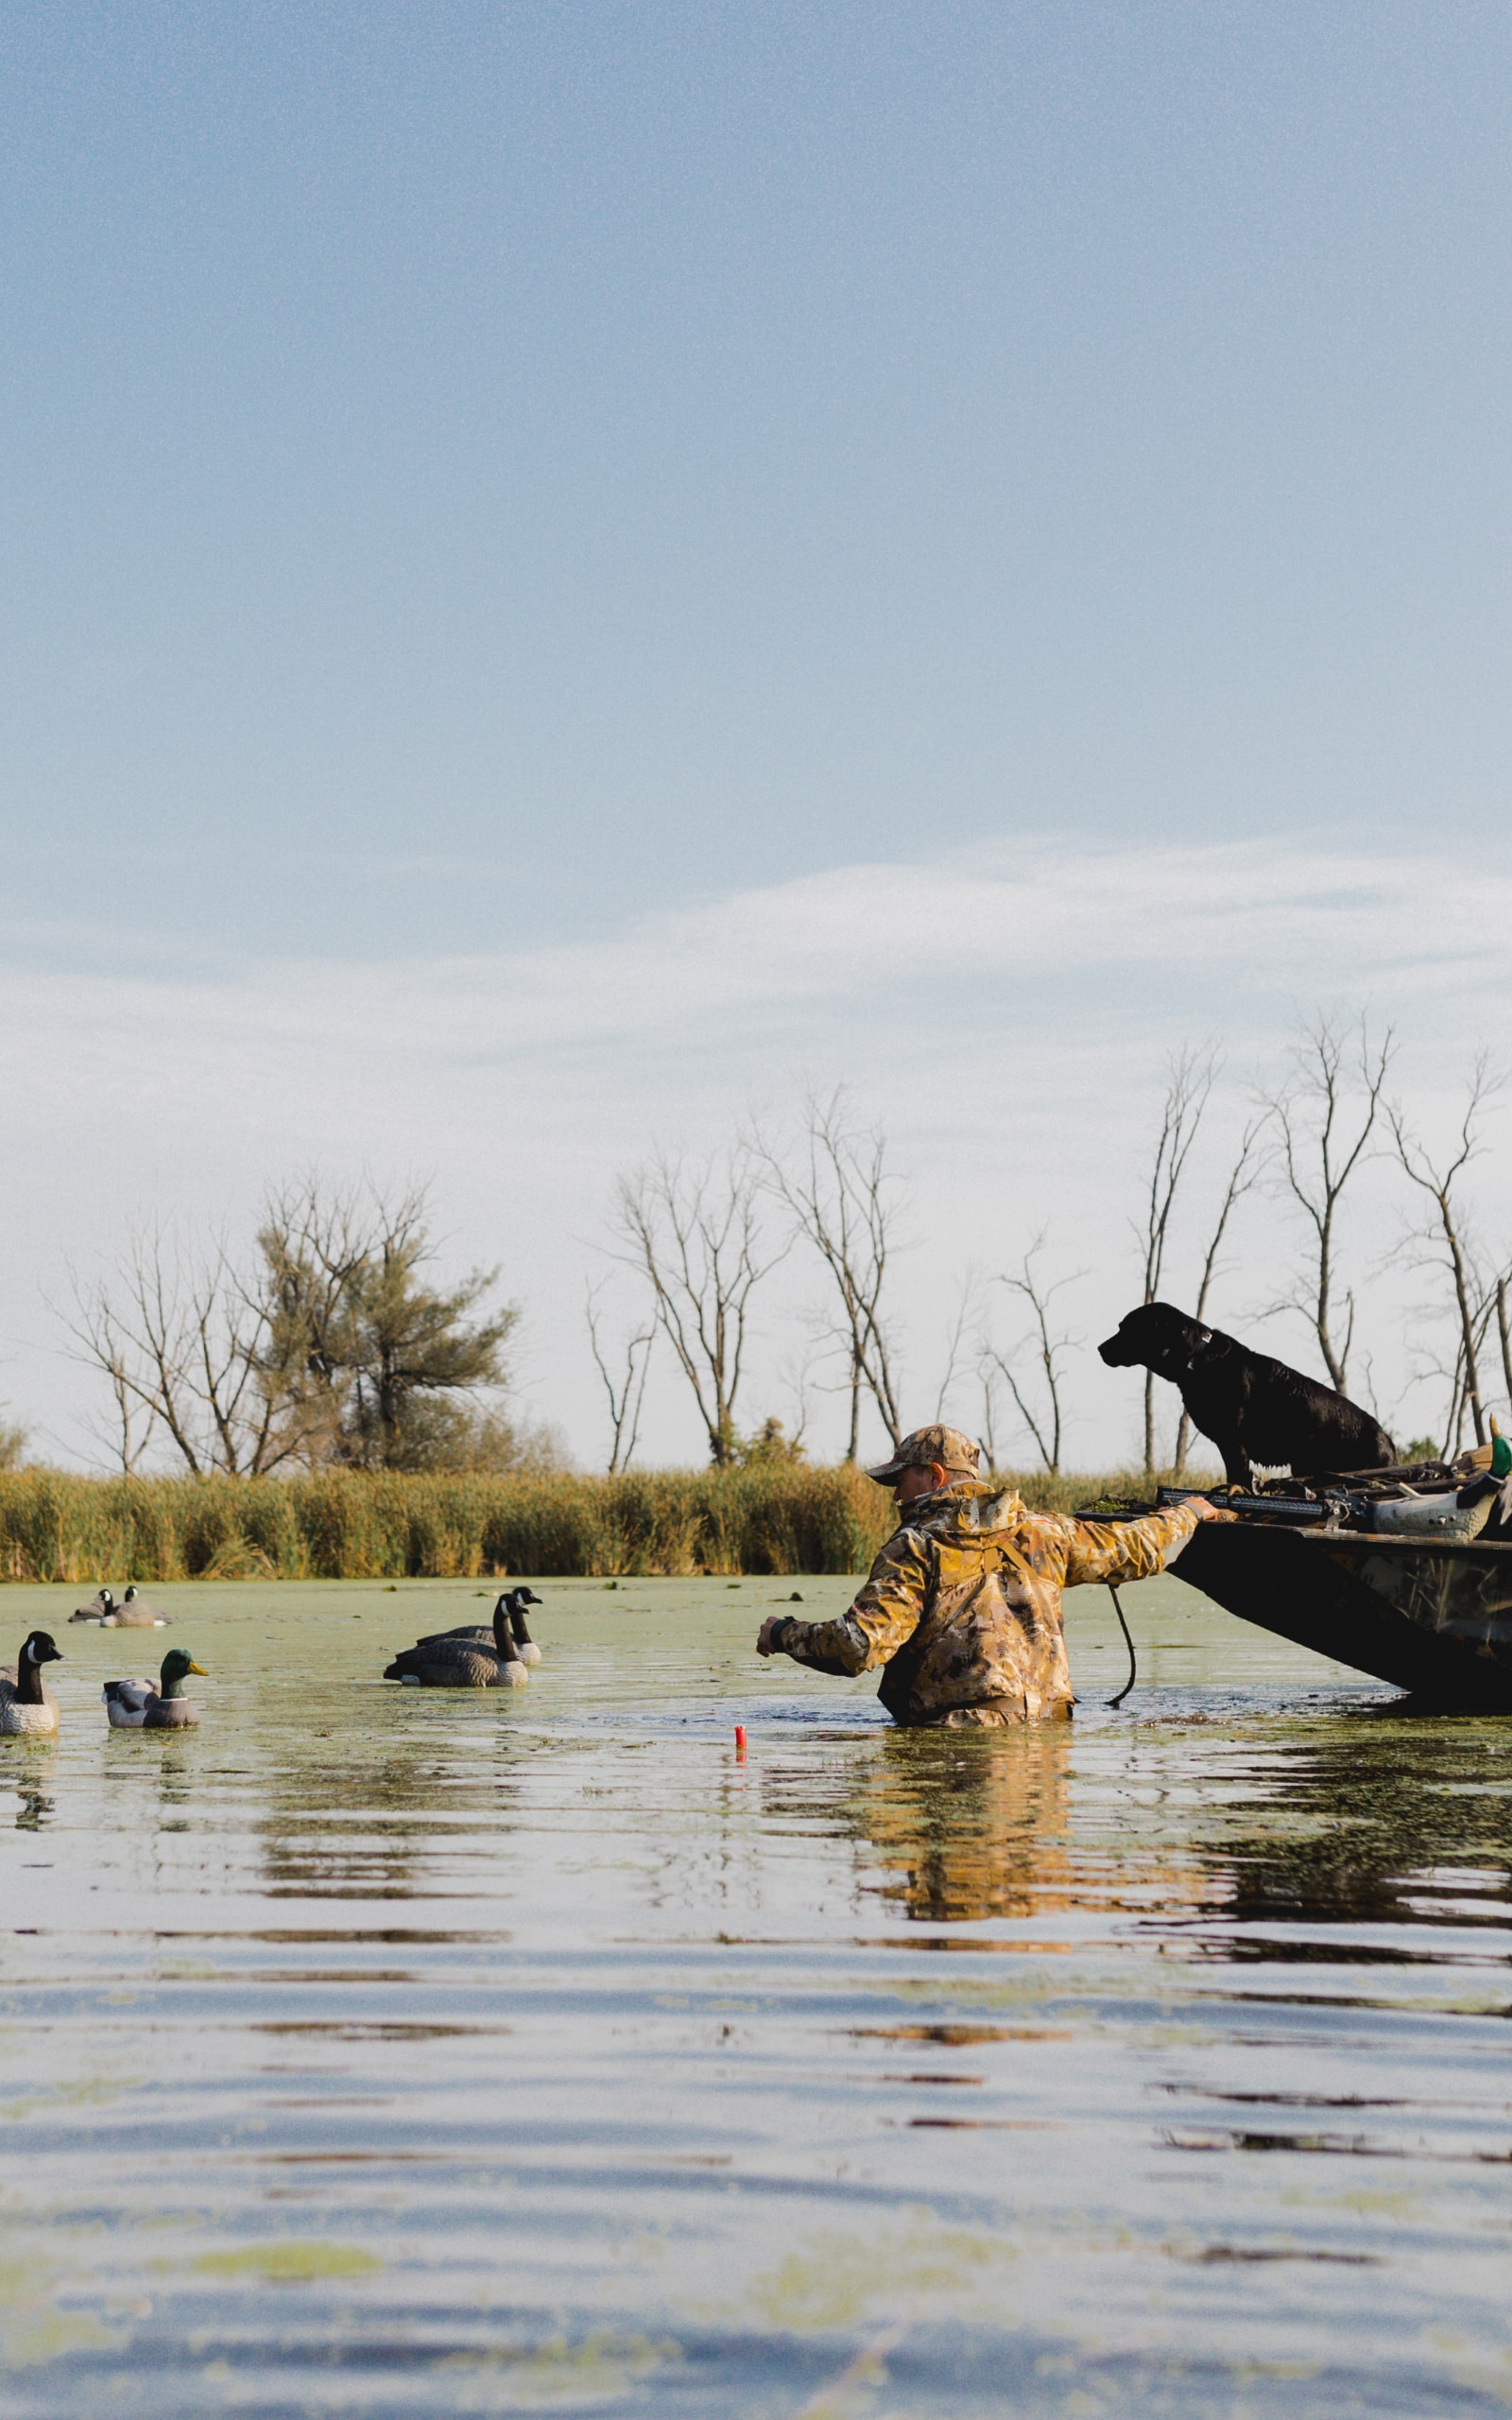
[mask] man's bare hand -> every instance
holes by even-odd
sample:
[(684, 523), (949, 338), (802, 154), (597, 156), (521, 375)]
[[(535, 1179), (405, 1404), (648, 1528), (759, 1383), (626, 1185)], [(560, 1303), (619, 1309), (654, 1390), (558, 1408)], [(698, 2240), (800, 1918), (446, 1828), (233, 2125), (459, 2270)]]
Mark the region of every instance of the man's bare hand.
[(782, 1622), (787, 1617), (781, 1616), (767, 1617), (761, 1626), (756, 1644), (756, 1651), (762, 1657), (767, 1657), (782, 1651), (774, 1644), (773, 1634)]
[(1217, 1506), (1206, 1497), (1194, 1496), (1186, 1499), (1187, 1509), (1194, 1511), (1199, 1521), (1222, 1520), (1232, 1521), (1238, 1518), (1237, 1514), (1228, 1509)]

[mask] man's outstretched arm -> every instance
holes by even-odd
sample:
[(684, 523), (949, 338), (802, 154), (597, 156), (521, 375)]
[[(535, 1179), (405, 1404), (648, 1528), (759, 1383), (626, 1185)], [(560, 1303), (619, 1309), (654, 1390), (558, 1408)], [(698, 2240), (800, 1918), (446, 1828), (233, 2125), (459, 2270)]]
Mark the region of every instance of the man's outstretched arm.
[(1168, 1507), (1136, 1519), (1114, 1522), (1070, 1520), (1065, 1585), (1132, 1581), (1156, 1574), (1185, 1545), (1201, 1520), (1226, 1517), (1204, 1498), (1192, 1498), (1182, 1505)]
[(762, 1623), (756, 1649), (763, 1656), (781, 1651), (811, 1668), (839, 1675), (854, 1675), (887, 1662), (914, 1633), (921, 1615), (931, 1569), (928, 1547), (919, 1532), (903, 1528), (884, 1547), (850, 1610), (839, 1618), (826, 1622), (803, 1622), (792, 1616), (774, 1616)]

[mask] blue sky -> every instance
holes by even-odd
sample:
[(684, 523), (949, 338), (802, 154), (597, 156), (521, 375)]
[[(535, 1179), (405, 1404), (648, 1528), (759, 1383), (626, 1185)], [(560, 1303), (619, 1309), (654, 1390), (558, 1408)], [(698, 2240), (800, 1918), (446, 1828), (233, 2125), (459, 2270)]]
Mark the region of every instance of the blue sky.
[[(43, 1003), (81, 1125), (27, 1127), (3, 1226), (0, 1393), (67, 1409), (37, 1302), (60, 1237), (86, 1257), (106, 1217), (146, 1201), (218, 1212), (278, 1153), (456, 1169), (458, 1252), (516, 1270), (537, 1322), (542, 1402), (593, 1446), (563, 1228), (594, 1232), (593, 1178), (564, 1129), (605, 1117), (606, 1151), (729, 1131), (756, 1097), (860, 1073), (907, 1120), (926, 1192), (970, 1121), (926, 1115), (880, 979), (911, 895), (871, 873), (1060, 850), (1069, 873), (1086, 851), (1125, 853), (1130, 917), (1150, 915), (1152, 851), (1328, 851), (1332, 880), (1424, 848), (1469, 890), (1503, 846), (1508, 726), (1508, 17), (1490, 6), (911, 6), (28, 7), (0, 24), (0, 258), (6, 299), (0, 521), (6, 959), (21, 1003)], [(455, 1116), (495, 1121), (491, 1174), (380, 1086), (366, 1130), (342, 1120), (340, 1060), (301, 1094), (333, 997), (382, 995), (493, 1001), (576, 967), (597, 1021), (554, 1092), (562, 1124), (510, 1120), (536, 1078), (524, 1031), (505, 1051), (502, 1096), (455, 1095)], [(1170, 976), (1113, 931), (1077, 975), (1059, 1030), (1116, 1033), (1150, 1071), (1189, 1032), (1215, 1033), (1246, 1066), (1312, 997), (1392, 1013), (1413, 980), (1349, 919), (1303, 960)], [(718, 994), (648, 1060), (634, 1010), (599, 980), (652, 982), (674, 918), (751, 898), (831, 902), (831, 947), (876, 1014), (863, 1047), (828, 977), (785, 1042), (721, 1044)], [(223, 1003), (305, 1002), (279, 1122), (181, 1089), (181, 1038), (218, 983)], [(1013, 1046), (1011, 914), (1000, 968), (963, 994), (936, 944), (951, 1008)], [(68, 973), (105, 983), (134, 1049), (108, 1101), (89, 1091), (103, 1008)], [(1423, 1044), (1435, 1065), (1475, 1038), (1442, 1005)], [(1086, 1168), (1071, 1148), (1040, 1190), (1069, 1201)], [(1477, 972), (1463, 995), (1488, 1030), (1503, 1013)], [(80, 1180), (110, 1133), (104, 1202)], [(1184, 916), (1203, 922), (1205, 883), (1182, 874)]]
[(4, 25), (6, 788), (21, 829), (18, 902), (28, 916), (127, 919), (158, 947), (472, 946), (859, 858), (925, 856), (938, 833), (1179, 837), (1500, 821), (1505, 757), (1508, 18), (1492, 7), (612, 6), (11, 8)]

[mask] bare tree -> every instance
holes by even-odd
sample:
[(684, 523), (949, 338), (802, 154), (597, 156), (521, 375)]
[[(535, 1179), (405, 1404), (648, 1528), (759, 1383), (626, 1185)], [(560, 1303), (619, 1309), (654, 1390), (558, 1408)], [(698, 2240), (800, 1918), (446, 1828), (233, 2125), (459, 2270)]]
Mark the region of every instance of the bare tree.
[(812, 1094), (804, 1101), (802, 1140), (794, 1167), (763, 1137), (755, 1142), (768, 1185), (789, 1213), (795, 1233), (817, 1253), (833, 1283), (838, 1309), (831, 1332), (845, 1357), (850, 1404), (846, 1461), (857, 1459), (861, 1397), (869, 1392), (894, 1446), (903, 1433), (894, 1375), (893, 1345), (882, 1304), (900, 1213), (900, 1184), (885, 1167), (885, 1138), (880, 1129), (862, 1130), (853, 1120), (848, 1092), (840, 1085), (827, 1098)]
[(1000, 1468), (997, 1445), (997, 1400), (996, 1396), (997, 1372), (990, 1358), (988, 1342), (983, 1339), (978, 1362), (978, 1376), (982, 1391), (982, 1426), (979, 1441), (983, 1468), (989, 1473)]
[(1510, 1406), (1512, 1406), (1512, 1335), (1509, 1331), (1507, 1290), (1509, 1283), (1504, 1275), (1497, 1279), (1495, 1289), (1495, 1303), (1504, 1389)]
[(266, 1310), (249, 1302), (219, 1237), (198, 1253), (161, 1221), (135, 1221), (106, 1276), (89, 1282), (69, 1270), (73, 1310), (62, 1315), (79, 1357), (105, 1374), (116, 1407), (119, 1458), (124, 1470), (134, 1470), (156, 1430), (165, 1432), (189, 1472), (260, 1473), (270, 1465), (274, 1417), (268, 1394), (259, 1382), (258, 1358), (270, 1324)]
[[(1451, 1461), (1463, 1449), (1466, 1420), (1471, 1413), (1471, 1392), (1478, 1382), (1496, 1308), (1496, 1283), (1486, 1277), (1472, 1243), (1461, 1223), (1459, 1235), (1467, 1279), (1466, 1293), (1469, 1313), (1469, 1353), (1467, 1357), (1465, 1329), (1457, 1302), (1452, 1302), (1447, 1351), (1418, 1345), (1413, 1375), (1416, 1382), (1436, 1377), (1445, 1389), (1438, 1459)], [(1423, 1307), (1421, 1315), (1433, 1320), (1436, 1336), (1443, 1307), (1436, 1303)], [(1445, 1268), (1437, 1251), (1424, 1255), (1428, 1267)], [(1420, 1244), (1426, 1239), (1420, 1235), (1415, 1240)]]
[(1343, 1393), (1356, 1321), (1353, 1289), (1345, 1293), (1347, 1316), (1342, 1342), (1337, 1339), (1335, 1305), (1338, 1211), (1342, 1197), (1363, 1160), (1383, 1110), (1383, 1087), (1395, 1052), (1395, 1036), (1389, 1026), (1379, 1045), (1371, 1045), (1366, 1018), (1362, 1015), (1353, 1038), (1320, 1012), (1293, 1046), (1293, 1078), (1263, 1104), (1278, 1131), (1283, 1184), (1312, 1232), (1305, 1278), (1283, 1306), (1300, 1310), (1312, 1324), (1331, 1383)]
[[(1236, 1202), (1254, 1185), (1261, 1172), (1260, 1141), (1264, 1121), (1263, 1115), (1246, 1125), (1230, 1172), (1204, 1260), (1194, 1313), (1199, 1323), (1205, 1320), (1208, 1302), (1218, 1265), (1218, 1256)], [(1183, 1471), (1193, 1434), (1193, 1424), (1183, 1402), (1172, 1467), (1178, 1477)]]
[(746, 1147), (738, 1147), (722, 1159), (691, 1165), (663, 1153), (618, 1181), (614, 1219), (623, 1258), (648, 1281), (658, 1321), (693, 1392), (715, 1465), (731, 1461), (735, 1439), (734, 1419), (752, 1292), (782, 1253), (764, 1247), (758, 1213), (759, 1167)]
[[(1001, 1377), (1048, 1471), (1059, 1471), (1063, 1427), (1062, 1394), (1064, 1373), (1061, 1357), (1074, 1340), (1068, 1333), (1052, 1331), (1052, 1307), (1056, 1295), (1087, 1272), (1081, 1271), (1046, 1283), (1035, 1266), (1047, 1242), (1042, 1229), (1023, 1254), (1018, 1271), (998, 1281), (1028, 1305), (1032, 1322), (1026, 1336), (1005, 1355), (985, 1336), (981, 1340), (979, 1364), (983, 1378), (989, 1462), (996, 1466), (994, 1383)], [(1026, 1356), (1037, 1366), (1043, 1398), (1037, 1410), (1015, 1367)]]
[(650, 1357), (656, 1331), (655, 1317), (618, 1342), (612, 1367), (602, 1339), (598, 1304), (602, 1282), (587, 1286), (586, 1317), (592, 1354), (608, 1399), (611, 1431), (611, 1451), (607, 1470), (612, 1476), (628, 1466), (636, 1448)]
[(785, 1357), (780, 1374), (782, 1383), (789, 1397), (792, 1408), (792, 1430), (790, 1443), (796, 1449), (806, 1450), (804, 1443), (813, 1409), (812, 1399), (815, 1392), (826, 1392), (816, 1373), (816, 1365), (820, 1354), (814, 1339), (811, 1335)]
[(125, 1342), (111, 1317), (109, 1302), (99, 1288), (87, 1289), (77, 1272), (69, 1267), (68, 1277), (78, 1325), (75, 1326), (68, 1313), (60, 1314), (75, 1335), (77, 1358), (93, 1362), (107, 1379), (113, 1406), (112, 1416), (103, 1433), (92, 1423), (88, 1424), (127, 1476), (135, 1474), (151, 1441), (157, 1419), (150, 1404), (140, 1400), (129, 1379)]
[[(980, 1269), (970, 1265), (963, 1273), (957, 1288), (955, 1314), (948, 1340), (944, 1370), (934, 1411), (934, 1419), (937, 1424), (944, 1419), (948, 1398), (966, 1358), (972, 1327), (980, 1328), (982, 1314), (982, 1280)], [(973, 1357), (980, 1362), (980, 1351)]]
[[(1143, 1304), (1159, 1300), (1176, 1201), (1219, 1068), (1213, 1052), (1198, 1053), (1187, 1046), (1170, 1060), (1142, 1224), (1134, 1230), (1143, 1254)], [(1143, 1391), (1143, 1461), (1146, 1478), (1153, 1476), (1155, 1465), (1154, 1373), (1146, 1371)]]
[(1401, 1106), (1392, 1103), (1386, 1113), (1400, 1162), (1407, 1177), (1428, 1199), (1427, 1222), (1418, 1237), (1450, 1279), (1457, 1331), (1454, 1419), (1461, 1423), (1468, 1409), (1477, 1444), (1486, 1442), (1486, 1430), (1479, 1361), (1497, 1291), (1480, 1273), (1466, 1216), (1456, 1197), (1456, 1187), (1467, 1167), (1480, 1153), (1483, 1118), (1503, 1080), (1492, 1074), (1487, 1054), (1483, 1049), (1474, 1062), (1457, 1137), (1449, 1157), (1435, 1164), (1407, 1127)]

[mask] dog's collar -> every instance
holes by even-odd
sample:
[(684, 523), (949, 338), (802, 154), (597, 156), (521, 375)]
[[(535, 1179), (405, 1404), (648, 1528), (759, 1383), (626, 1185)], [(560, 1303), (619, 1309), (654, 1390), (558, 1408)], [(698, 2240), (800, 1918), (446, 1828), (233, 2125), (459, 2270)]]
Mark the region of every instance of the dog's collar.
[(1205, 1340), (1190, 1353), (1187, 1366), (1189, 1370), (1210, 1350), (1215, 1340), (1215, 1332), (1210, 1331), (1207, 1335)]

